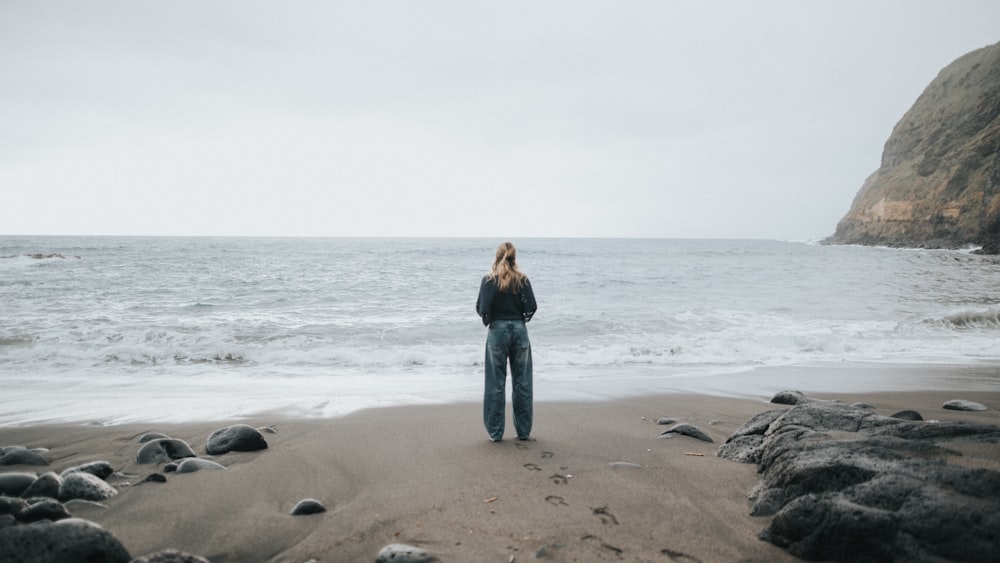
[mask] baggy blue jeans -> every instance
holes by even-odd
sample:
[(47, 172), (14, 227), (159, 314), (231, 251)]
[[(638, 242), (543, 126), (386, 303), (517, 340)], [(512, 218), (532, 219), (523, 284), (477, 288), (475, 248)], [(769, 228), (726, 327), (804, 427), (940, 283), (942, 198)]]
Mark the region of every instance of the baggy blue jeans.
[(531, 349), (525, 322), (521, 320), (494, 320), (490, 325), (486, 344), (485, 359), (485, 383), (483, 415), (485, 428), (491, 440), (497, 441), (503, 438), (505, 422), (505, 388), (508, 358), (510, 363), (514, 425), (518, 438), (525, 439), (529, 437), (532, 427), (532, 362)]

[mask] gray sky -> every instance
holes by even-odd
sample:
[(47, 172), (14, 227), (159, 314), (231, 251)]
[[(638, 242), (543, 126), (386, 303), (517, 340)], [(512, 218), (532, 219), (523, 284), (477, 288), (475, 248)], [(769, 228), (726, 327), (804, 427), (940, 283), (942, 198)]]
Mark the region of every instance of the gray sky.
[(407, 236), (608, 236), (815, 239), (831, 234), (867, 175), (876, 169), (890, 130), (941, 68), (966, 52), (1000, 41), (1000, 1), (978, 1), (530, 1), (259, 2), (251, 1), (81, 1), (2, 0), (0, 15), (0, 234)]

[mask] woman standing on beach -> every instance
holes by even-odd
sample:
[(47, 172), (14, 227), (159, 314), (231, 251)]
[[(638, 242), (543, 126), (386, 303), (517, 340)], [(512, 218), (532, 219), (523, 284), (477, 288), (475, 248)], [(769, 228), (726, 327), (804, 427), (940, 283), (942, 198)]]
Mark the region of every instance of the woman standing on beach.
[(484, 424), (490, 440), (496, 442), (502, 440), (505, 422), (505, 387), (508, 358), (510, 360), (514, 425), (519, 440), (529, 440), (532, 424), (532, 363), (530, 342), (525, 324), (531, 319), (537, 308), (530, 281), (518, 268), (516, 261), (516, 248), (509, 242), (503, 242), (497, 249), (491, 272), (482, 279), (476, 309), (488, 331), (485, 356)]

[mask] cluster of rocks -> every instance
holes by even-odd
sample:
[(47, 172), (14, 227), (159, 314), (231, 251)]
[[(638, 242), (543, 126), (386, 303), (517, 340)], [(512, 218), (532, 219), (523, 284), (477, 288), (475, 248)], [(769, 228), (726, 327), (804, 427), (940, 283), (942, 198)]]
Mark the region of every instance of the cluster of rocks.
[[(109, 532), (96, 523), (73, 516), (74, 503), (99, 503), (117, 495), (118, 491), (107, 479), (113, 476), (125, 478), (106, 461), (94, 461), (66, 469), (60, 473), (48, 472), (39, 475), (27, 472), (0, 473), (0, 561), (43, 563), (62, 561), (87, 561), (149, 563), (209, 563), (204, 557), (175, 550), (167, 550), (133, 559), (125, 547)], [(189, 473), (205, 469), (224, 470), (225, 466), (213, 460), (199, 457), (185, 441), (150, 432), (139, 439), (140, 446), (136, 456), (136, 464), (163, 464), (163, 472)], [(221, 455), (233, 451), (254, 451), (268, 448), (260, 431), (247, 425), (240, 424), (219, 429), (210, 435), (205, 446), (208, 455)], [(48, 466), (44, 449), (30, 449), (20, 446), (0, 447), (0, 465)], [(321, 512), (318, 501), (307, 499), (295, 507), (304, 514)], [(145, 477), (142, 482), (166, 482), (166, 477), (158, 472)]]
[[(771, 402), (792, 406), (760, 413), (736, 430), (716, 453), (720, 457), (758, 465), (760, 480), (749, 494), (753, 515), (774, 517), (758, 536), (806, 560), (855, 561), (994, 561), (1000, 550), (1000, 472), (950, 463), (962, 454), (954, 449), (964, 443), (1000, 444), (1000, 426), (954, 422), (925, 421), (918, 411), (908, 410), (889, 416), (878, 415), (871, 404), (812, 400), (797, 391), (777, 394)], [(944, 408), (984, 411), (985, 405), (958, 400), (945, 403)]]

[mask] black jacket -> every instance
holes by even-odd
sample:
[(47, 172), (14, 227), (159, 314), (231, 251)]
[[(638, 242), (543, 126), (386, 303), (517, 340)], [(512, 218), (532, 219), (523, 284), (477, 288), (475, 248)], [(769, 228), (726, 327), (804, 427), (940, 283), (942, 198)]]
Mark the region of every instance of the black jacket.
[(482, 319), (484, 326), (489, 326), (493, 320), (522, 320), (528, 323), (537, 309), (537, 305), (529, 279), (524, 277), (524, 284), (517, 290), (500, 291), (495, 280), (487, 274), (482, 280), (476, 306), (476, 311)]

